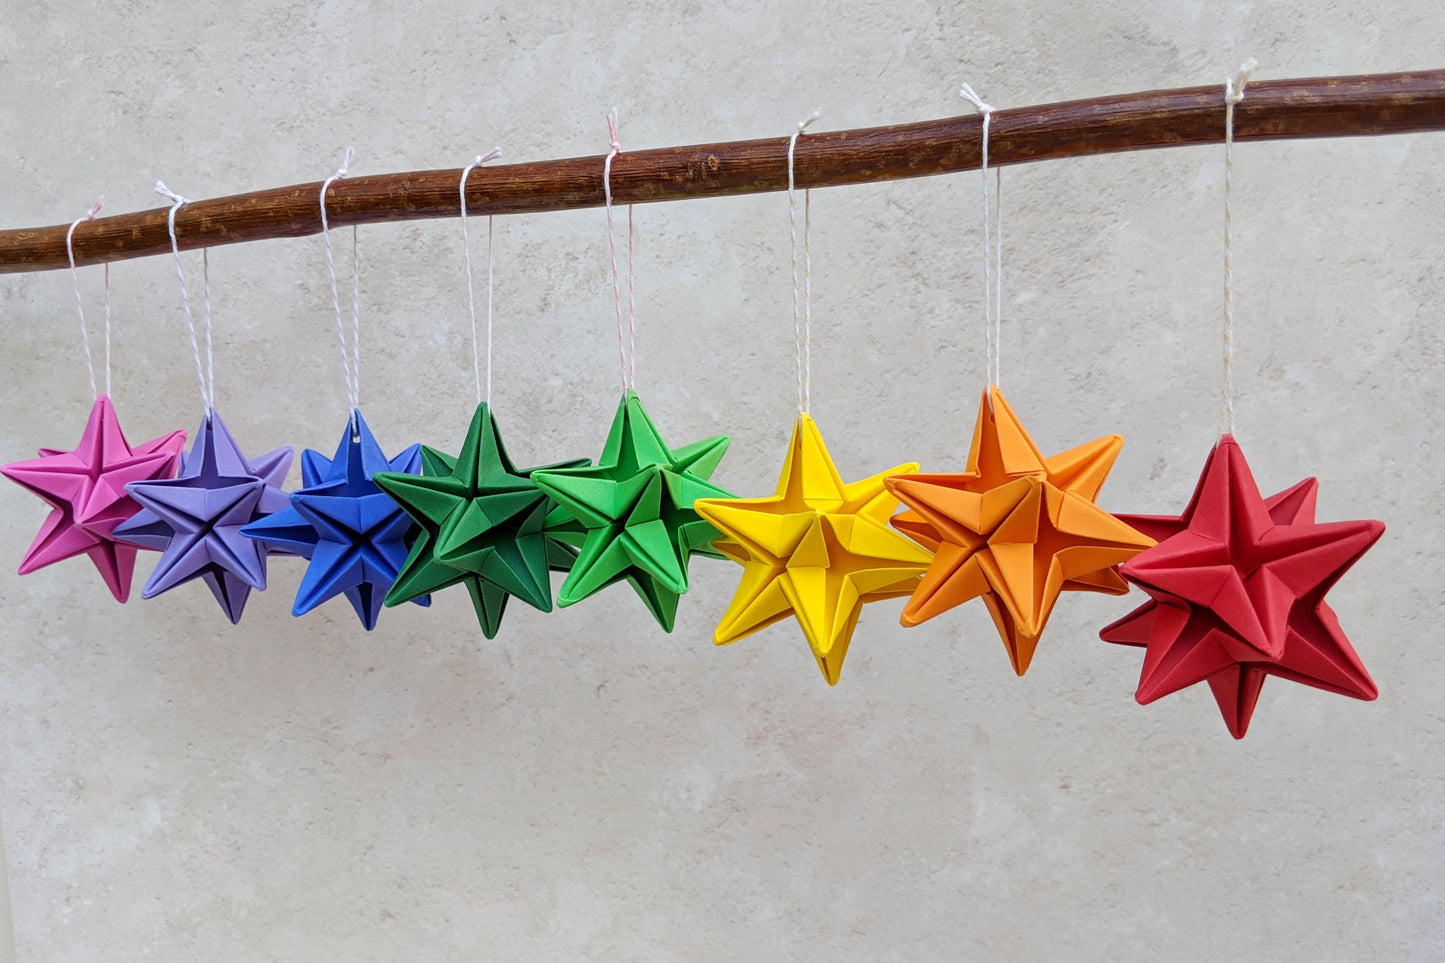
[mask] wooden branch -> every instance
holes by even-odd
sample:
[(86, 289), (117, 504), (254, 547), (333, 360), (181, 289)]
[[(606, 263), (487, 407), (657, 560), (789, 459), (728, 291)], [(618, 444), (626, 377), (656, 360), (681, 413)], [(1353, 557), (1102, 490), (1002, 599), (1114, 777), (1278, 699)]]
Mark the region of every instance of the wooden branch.
[[(991, 122), (990, 159), (996, 165), (1221, 141), (1223, 134), (1223, 84), (1132, 94), (997, 111)], [(1445, 129), (1445, 69), (1410, 73), (1250, 83), (1234, 117), (1237, 141), (1385, 134)], [(977, 169), (979, 161), (981, 118), (971, 116), (849, 131), (807, 133), (798, 140), (794, 164), (797, 187), (810, 188), (883, 181)], [(622, 152), (612, 164), (614, 202), (628, 204), (785, 190), (787, 136), (768, 139)], [(179, 210), (175, 223), (181, 249), (320, 233), (318, 181), (190, 203)], [(468, 212), (479, 215), (531, 213), (603, 206), (602, 155), (474, 169), (468, 181)], [(334, 182), (327, 196), (331, 226), (458, 216), (460, 168), (352, 177)], [(73, 233), (77, 265), (156, 255), (170, 251), (165, 207), (84, 222)], [(0, 273), (61, 269), (66, 266), (65, 225), (0, 231)]]

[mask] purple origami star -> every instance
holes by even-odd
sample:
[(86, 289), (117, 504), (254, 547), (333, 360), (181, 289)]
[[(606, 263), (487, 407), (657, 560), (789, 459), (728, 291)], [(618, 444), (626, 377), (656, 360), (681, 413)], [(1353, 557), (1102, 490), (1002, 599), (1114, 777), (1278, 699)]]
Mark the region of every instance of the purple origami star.
[(217, 414), (211, 409), (202, 424), (191, 450), (184, 456), (179, 476), (172, 480), (132, 483), (126, 489), (143, 510), (115, 530), (115, 537), (164, 552), (141, 594), (146, 599), (197, 578), (203, 578), (233, 623), (238, 623), (251, 589), (265, 590), (266, 582), (266, 555), (279, 553), (241, 535), (241, 527), (286, 507), (290, 502), (281, 487), (294, 454), (289, 445), (252, 460), (247, 460)]
[(172, 476), (186, 437), (180, 430), (132, 448), (125, 437), (109, 397), (101, 394), (95, 401), (78, 447), (74, 450), (42, 448), (38, 458), (5, 465), (2, 473), (44, 500), (53, 508), (19, 566), (19, 574), (27, 574), (45, 566), (83, 553), (88, 554), (118, 602), (128, 600), (137, 548), (117, 542), (113, 536), (116, 527), (139, 511), (139, 506), (126, 493), (127, 484)]

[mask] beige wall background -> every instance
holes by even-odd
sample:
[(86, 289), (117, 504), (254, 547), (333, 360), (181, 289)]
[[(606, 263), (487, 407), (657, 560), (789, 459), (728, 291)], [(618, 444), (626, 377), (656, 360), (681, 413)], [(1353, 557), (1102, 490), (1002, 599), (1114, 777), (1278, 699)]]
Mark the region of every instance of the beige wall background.
[[(981, 605), (902, 631), (896, 601), (866, 608), (841, 684), (829, 690), (792, 623), (720, 650), (709, 642), (739, 575), (731, 563), (699, 561), (673, 635), (664, 635), (624, 588), (546, 616), (515, 604), (497, 641), (482, 639), (463, 592), (387, 613), (368, 635), (340, 599), (300, 621), (288, 615), (302, 563), (273, 559), (270, 586), (233, 629), (200, 585), (118, 608), (84, 559), (0, 582), (0, 801), (19, 960), (99, 960), (1436, 960), (1445, 955), (1439, 875), (1445, 852), (1440, 569), (1445, 135), (1245, 145), (1238, 150), (1239, 436), (1266, 491), (1318, 475), (1321, 519), (1383, 518), (1390, 530), (1329, 598), (1382, 691), (1370, 705), (1271, 680), (1246, 742), (1230, 739), (1204, 686), (1141, 709), (1133, 700), (1140, 655), (1098, 642), (1096, 631), (1140, 600), (1071, 595), (1061, 603), (1027, 678), (1015, 679)], [(153, 207), (156, 178), (195, 198), (323, 178), (355, 144), (354, 173), (460, 166), (497, 143), (513, 161), (603, 152), (605, 109), (619, 106), (625, 148), (784, 134), (814, 106), (832, 129), (959, 114), (962, 79), (999, 107), (1223, 80), (1249, 54), (1267, 79), (1442, 66), (1438, 5), (1431, 0), (1353, 3), (1074, 2), (513, 3), (0, 3), (0, 223), (9, 228), (69, 221), (104, 192), (109, 213)], [(1128, 440), (1101, 502), (1114, 511), (1179, 511), (1214, 440), (1219, 347), (1222, 151), (1210, 146), (1008, 169), (1003, 385), (1047, 453), (1117, 430)], [(914, 458), (937, 470), (961, 469), (983, 376), (977, 174), (815, 192), (815, 414), (848, 478)], [(786, 200), (774, 195), (638, 208), (639, 390), (667, 439), (733, 436), (717, 480), (742, 495), (772, 491), (794, 413)], [(495, 409), (519, 462), (598, 454), (617, 397), (603, 213), (589, 211), (498, 220)], [(218, 407), (244, 446), (333, 449), (346, 415), (320, 239), (219, 248), (211, 256)], [(418, 441), (455, 452), (472, 407), (458, 223), (442, 221), (363, 228), (363, 410), (388, 451)], [(67, 275), (0, 276), (0, 452), (7, 462), (78, 438), (89, 402)], [(197, 423), (200, 412), (172, 264), (159, 257), (113, 267), (117, 403), (132, 440)], [(45, 513), (35, 498), (0, 486), (0, 556), (11, 573)], [(97, 319), (100, 270), (81, 276)]]

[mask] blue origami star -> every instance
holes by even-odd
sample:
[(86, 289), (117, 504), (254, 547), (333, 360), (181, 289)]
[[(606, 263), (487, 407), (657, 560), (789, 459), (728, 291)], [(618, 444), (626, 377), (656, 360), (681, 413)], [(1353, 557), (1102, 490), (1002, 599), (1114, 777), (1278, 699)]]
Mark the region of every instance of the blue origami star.
[(142, 509), (114, 530), (113, 537), (164, 553), (142, 591), (144, 600), (197, 578), (204, 580), (233, 623), (238, 623), (250, 590), (266, 588), (266, 555), (281, 553), (241, 536), (241, 527), (287, 506), (286, 495), (281, 488), (295, 452), (289, 446), (248, 461), (215, 411), (209, 410), (175, 479), (127, 483), (126, 490)]
[[(293, 605), (293, 615), (300, 616), (344, 592), (367, 630), (374, 628), (385, 597), (407, 557), (418, 528), (409, 516), (371, 480), (374, 473), (391, 471), (415, 475), (421, 472), (420, 445), (412, 445), (389, 461), (358, 411), (353, 413), (334, 456), (329, 460), (313, 449), (302, 454), (303, 487), (290, 495), (291, 505), (243, 528), (241, 533), (266, 545), (311, 559)], [(431, 604), (427, 595), (412, 600), (423, 606)]]

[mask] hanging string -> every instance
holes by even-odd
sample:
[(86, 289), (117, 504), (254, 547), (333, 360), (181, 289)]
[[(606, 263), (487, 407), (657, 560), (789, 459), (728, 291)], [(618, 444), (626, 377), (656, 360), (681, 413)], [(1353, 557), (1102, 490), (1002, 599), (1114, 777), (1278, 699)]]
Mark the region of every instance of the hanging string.
[[(478, 403), (483, 402), (483, 388), (480, 370), (478, 338), (474, 298), (472, 266), (467, 226), (468, 204), (466, 193), (467, 180), (472, 170), (502, 155), (501, 147), (495, 147), (485, 155), (479, 155), (463, 169), (459, 185), (460, 205), (460, 215), (464, 244), (464, 258), (473, 353), (474, 372)], [(492, 257), (493, 217), (488, 215), (487, 263), (488, 269), (486, 337), (486, 381), (485, 400), (489, 407), (491, 402), (492, 370), (493, 294), (493, 266)]]
[(103, 282), (104, 286), (104, 315), (105, 355), (105, 379), (107, 396), (111, 395), (111, 291), (109, 281), (109, 261), (104, 266)]
[(822, 115), (819, 108), (800, 121), (789, 139), (787, 158), (789, 225), (791, 243), (793, 288), (793, 312), (795, 332), (795, 364), (799, 415), (807, 414), (810, 408), (811, 392), (811, 216), (810, 190), (805, 188), (804, 245), (804, 276), (801, 291), (802, 297), (800, 306), (800, 289), (794, 163), (796, 142), (799, 136)]
[(618, 334), (619, 352), (622, 374), (624, 394), (635, 389), (636, 357), (636, 322), (634, 258), (635, 236), (632, 205), (628, 204), (628, 320), (625, 328), (623, 323), (621, 294), (612, 207), (613, 201), (610, 180), (613, 161), (621, 151), (618, 128), (618, 110), (614, 107), (606, 115), (609, 132), (610, 149), (604, 161), (604, 193)]
[(990, 217), (990, 195), (988, 179), (991, 118), (995, 108), (983, 101), (968, 83), (963, 83), (959, 93), (974, 106), (982, 116), (980, 172), (982, 176), (985, 292), (984, 301), (985, 323), (986, 373), (989, 387), (999, 387), (1001, 375), (1000, 355), (1002, 303), (1002, 231), (1001, 168), (994, 168), (995, 181), (992, 225)]
[(629, 313), (628, 336), (629, 378), (634, 392), (636, 385), (636, 341), (637, 325), (635, 273), (635, 245), (634, 206), (630, 203), (627, 208), (628, 218), (628, 299)]
[(804, 398), (805, 410), (811, 410), (811, 350), (812, 346), (811, 325), (811, 291), (812, 271), (811, 248), (811, 190), (804, 189), (804, 286), (803, 295), (804, 361)]
[[(73, 233), (80, 223), (93, 220), (103, 205), (103, 196), (98, 198), (86, 214), (72, 222), (66, 236), (66, 246), (79, 318), (84, 352), (93, 398), (99, 399), (83, 304), (73, 250)], [(105, 274), (106, 334), (105, 371), (106, 395), (110, 394), (111, 385), (110, 370), (110, 321), (108, 267), (107, 262)]]
[(346, 385), (350, 415), (353, 420), (353, 440), (359, 440), (359, 427), (356, 423), (356, 416), (359, 409), (359, 254), (357, 230), (353, 225), (353, 277), (352, 344), (348, 346), (342, 318), (326, 204), (326, 196), (332, 182), (347, 176), (349, 165), (354, 156), (354, 147), (347, 147), (341, 167), (323, 182), (319, 199), (322, 228), (336, 324), (343, 360), (343, 372)]
[[(359, 275), (360, 268), (359, 259), (359, 246), (358, 225), (353, 225), (353, 242), (352, 246), (353, 274), (352, 331), (352, 382), (357, 397), (352, 405), (353, 410), (359, 413), (359, 378), (360, 370), (359, 347), (359, 312), (360, 298)], [(353, 439), (359, 441), (359, 434)]]
[(1234, 313), (1232, 253), (1233, 239), (1232, 213), (1234, 108), (1244, 97), (1244, 88), (1257, 62), (1253, 57), (1243, 63), (1235, 76), (1225, 82), (1225, 102), (1224, 267), (1223, 383), (1221, 391), (1220, 436), (1235, 433), (1235, 392), (1232, 375), (1234, 355)]
[[(487, 305), (486, 344), (487, 369), (486, 388), (486, 400), (489, 407), (491, 403), (493, 372), (493, 304), (494, 282), (493, 255), (494, 216), (489, 214), (488, 219), (487, 254)], [(474, 340), (474, 367), (475, 365), (475, 338)]]
[(181, 207), (190, 200), (168, 189), (163, 182), (157, 181), (154, 189), (157, 194), (166, 197), (172, 201), (167, 218), (167, 225), (181, 291), (187, 326), (199, 381), (205, 417), (208, 423), (214, 406), (212, 335), (208, 297), (206, 315), (206, 363), (203, 369), (193, 316), (179, 252), (175, 223), (176, 214)]
[(213, 355), (211, 348), (211, 339), (212, 315), (210, 295), (209, 276), (208, 248), (202, 248), (203, 264), (203, 292), (204, 318), (207, 335), (207, 380), (210, 386), (211, 406), (214, 407), (214, 388)]

